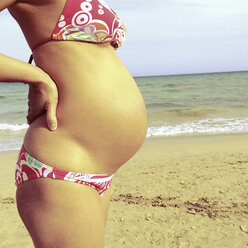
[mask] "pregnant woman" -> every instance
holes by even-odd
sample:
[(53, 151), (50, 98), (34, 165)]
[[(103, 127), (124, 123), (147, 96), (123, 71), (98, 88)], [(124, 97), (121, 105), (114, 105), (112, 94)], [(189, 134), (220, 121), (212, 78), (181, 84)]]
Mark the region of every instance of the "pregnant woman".
[[(25, 136), (23, 145), (20, 152), (16, 170), (17, 200), (18, 211), (31, 237), (36, 248), (92, 248), (104, 247), (104, 233), (108, 209), (111, 183), (114, 173), (130, 158), (135, 154), (142, 144), (145, 138), (147, 127), (147, 118), (144, 102), (134, 80), (114, 51), (125, 41), (126, 30), (123, 24), (114, 11), (101, 0), (0, 0), (0, 10), (7, 8), (20, 26), (29, 45), (33, 52), (33, 56), (36, 66), (13, 59), (4, 55), (0, 55), (0, 81), (9, 83), (14, 82), (29, 83), (29, 107), (27, 119), (30, 125)], [(132, 177), (125, 180), (136, 180)]]

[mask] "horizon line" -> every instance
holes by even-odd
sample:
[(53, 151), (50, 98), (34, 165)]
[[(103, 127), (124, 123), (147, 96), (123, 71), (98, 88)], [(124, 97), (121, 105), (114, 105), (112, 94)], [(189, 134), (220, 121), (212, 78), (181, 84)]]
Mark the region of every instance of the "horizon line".
[(152, 75), (136, 76), (132, 76), (135, 78), (153, 77), (170, 76), (177, 76), (194, 75), (211, 74), (217, 74), (226, 73), (243, 72), (248, 72), (248, 68), (247, 70), (243, 70), (231, 71), (221, 71), (205, 72), (189, 73), (184, 73), (180, 74), (182, 73), (174, 74), (158, 74)]

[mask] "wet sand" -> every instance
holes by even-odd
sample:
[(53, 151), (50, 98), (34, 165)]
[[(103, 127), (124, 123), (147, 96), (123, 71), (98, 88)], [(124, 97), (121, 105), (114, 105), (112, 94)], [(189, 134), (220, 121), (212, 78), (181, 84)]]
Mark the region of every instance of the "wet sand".
[[(224, 136), (188, 137), (154, 138), (148, 138), (140, 151), (117, 172), (113, 181), (111, 201), (107, 226), (105, 248), (139, 247), (192, 248), (239, 248), (248, 247), (248, 135), (226, 135)], [(0, 176), (0, 248), (33, 247), (31, 240), (20, 219), (17, 212), (15, 200), (14, 170), (18, 151), (12, 152), (0, 152), (1, 171)]]

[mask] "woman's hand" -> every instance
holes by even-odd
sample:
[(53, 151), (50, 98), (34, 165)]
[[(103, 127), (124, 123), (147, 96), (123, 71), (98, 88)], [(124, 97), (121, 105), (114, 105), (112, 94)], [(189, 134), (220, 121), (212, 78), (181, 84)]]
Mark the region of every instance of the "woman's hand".
[(27, 119), (28, 124), (31, 124), (37, 117), (46, 112), (47, 125), (50, 130), (55, 130), (57, 127), (56, 109), (58, 101), (58, 93), (57, 86), (47, 73), (40, 68), (36, 66), (15, 59), (4, 55), (0, 53), (0, 82), (9, 83), (17, 83), (15, 82), (25, 83), (29, 84), (29, 108), (28, 112)]
[(27, 120), (28, 124), (30, 124), (39, 116), (46, 112), (46, 117), (47, 125), (50, 130), (56, 130), (57, 126), (56, 109), (58, 101), (58, 93), (56, 85), (50, 77), (46, 74), (45, 78), (41, 82), (34, 84), (30, 84), (29, 86), (28, 105), (28, 111)]

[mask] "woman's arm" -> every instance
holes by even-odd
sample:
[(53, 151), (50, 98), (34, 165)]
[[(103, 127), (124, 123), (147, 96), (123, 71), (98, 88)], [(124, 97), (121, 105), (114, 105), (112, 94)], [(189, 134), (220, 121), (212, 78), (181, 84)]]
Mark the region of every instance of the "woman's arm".
[(18, 82), (32, 84), (36, 84), (43, 79), (41, 78), (45, 76), (46, 73), (39, 68), (35, 66), (16, 59), (7, 56), (2, 54), (0, 54), (0, 82)]
[[(58, 94), (56, 85), (50, 77), (44, 71), (37, 67), (15, 59), (9, 57), (2, 54), (0, 54), (0, 82), (9, 83), (13, 82), (17, 82), (28, 83), (30, 88), (29, 93), (29, 108), (27, 118), (28, 124), (30, 124), (40, 115), (46, 112), (47, 124), (50, 130), (55, 130), (57, 127), (56, 109), (58, 101)], [(10, 7), (10, 6), (14, 4), (19, 0), (0, 0), (0, 11)]]
[(29, 96), (29, 109), (27, 119), (30, 125), (34, 119), (45, 112), (47, 117), (47, 124), (50, 130), (54, 130), (57, 128), (56, 109), (58, 101), (58, 94), (56, 85), (53, 81), (48, 74), (38, 67), (15, 59), (4, 55), (0, 53), (0, 82), (8, 83), (15, 82), (27, 83), (30, 87)]

